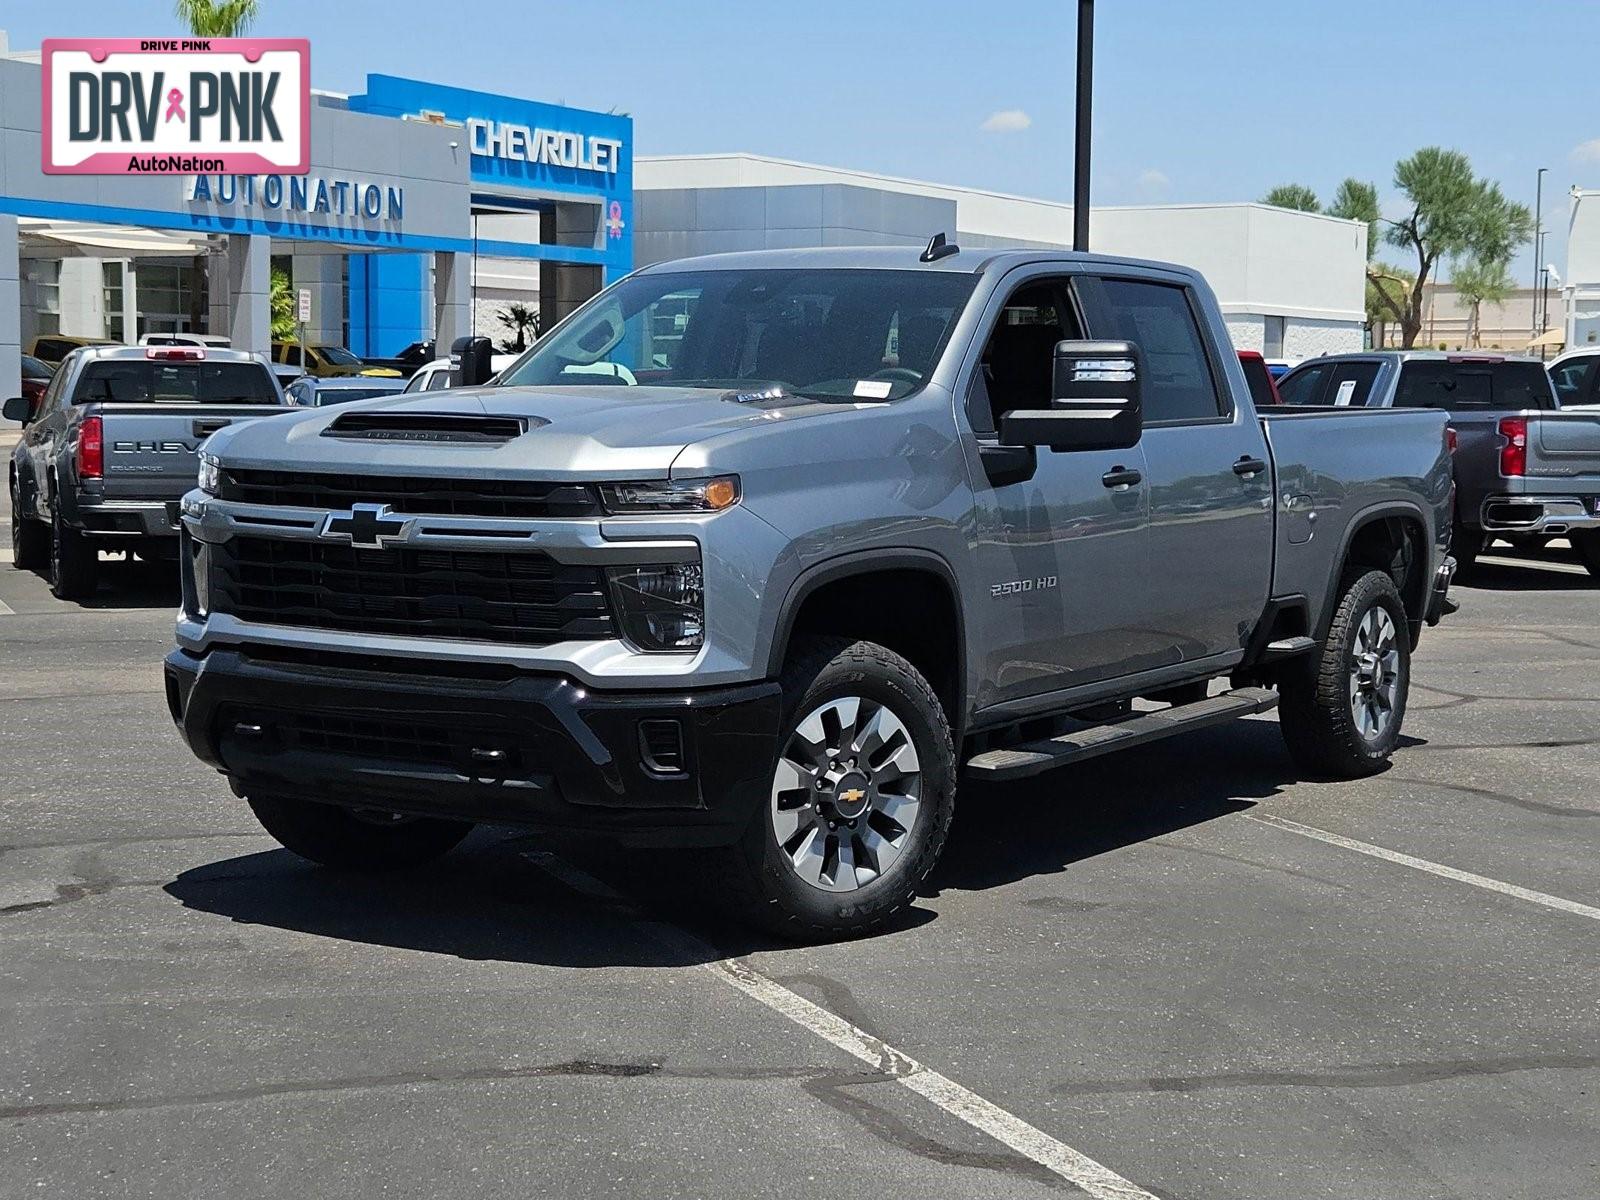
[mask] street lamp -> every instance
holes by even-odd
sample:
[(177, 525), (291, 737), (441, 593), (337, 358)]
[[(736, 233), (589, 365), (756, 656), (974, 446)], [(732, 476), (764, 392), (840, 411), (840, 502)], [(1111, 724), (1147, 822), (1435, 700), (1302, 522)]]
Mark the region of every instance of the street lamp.
[(1077, 35), (1077, 78), (1075, 136), (1073, 250), (1081, 252), (1089, 250), (1090, 154), (1093, 47), (1093, 0), (1079, 0)]
[[(1542, 222), (1542, 178), (1549, 168), (1538, 168), (1536, 176), (1535, 235), (1535, 275), (1533, 281), (1537, 288), (1539, 281), (1540, 264), (1543, 262), (1542, 249), (1540, 242)], [(1546, 315), (1541, 312), (1537, 293), (1532, 298), (1533, 320), (1536, 327), (1531, 333), (1534, 338), (1541, 336), (1544, 330)]]

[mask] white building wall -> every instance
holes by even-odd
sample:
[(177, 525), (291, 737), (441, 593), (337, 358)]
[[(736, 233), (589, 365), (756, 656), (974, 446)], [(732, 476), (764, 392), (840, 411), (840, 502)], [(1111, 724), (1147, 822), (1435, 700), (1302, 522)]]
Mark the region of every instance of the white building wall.
[(1562, 291), (1567, 300), (1566, 342), (1569, 348), (1600, 344), (1600, 191), (1574, 188), (1571, 194), (1567, 248), (1567, 269)]

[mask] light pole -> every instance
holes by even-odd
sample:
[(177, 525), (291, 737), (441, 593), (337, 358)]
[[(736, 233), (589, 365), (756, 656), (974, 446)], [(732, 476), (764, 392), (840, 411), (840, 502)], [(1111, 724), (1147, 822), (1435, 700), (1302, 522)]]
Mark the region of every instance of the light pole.
[(1077, 79), (1075, 133), (1073, 250), (1083, 252), (1089, 249), (1090, 158), (1093, 48), (1093, 0), (1078, 0), (1077, 49)]
[[(1538, 231), (1535, 236), (1536, 258), (1536, 267), (1535, 282), (1537, 290), (1533, 298), (1534, 304), (1535, 319), (1537, 326), (1534, 337), (1539, 338), (1543, 336), (1548, 322), (1548, 267), (1544, 259), (1544, 240), (1550, 231)], [(1538, 347), (1541, 361), (1545, 359), (1545, 348), (1542, 344)]]
[[(1542, 178), (1549, 168), (1539, 168), (1536, 173), (1535, 240), (1535, 274), (1533, 280), (1536, 288), (1539, 282), (1540, 268), (1543, 262), (1542, 249), (1540, 242), (1542, 223)], [(1537, 338), (1543, 334), (1545, 317), (1541, 312), (1537, 293), (1530, 299), (1535, 327), (1530, 338)]]

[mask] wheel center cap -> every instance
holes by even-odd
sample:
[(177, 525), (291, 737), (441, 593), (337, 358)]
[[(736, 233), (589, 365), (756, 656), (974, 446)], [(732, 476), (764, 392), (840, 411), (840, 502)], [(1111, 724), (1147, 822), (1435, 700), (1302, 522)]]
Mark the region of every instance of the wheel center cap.
[(1376, 689), (1384, 683), (1384, 669), (1381, 661), (1376, 654), (1366, 654), (1361, 656), (1358, 662), (1358, 671), (1360, 680), (1363, 686), (1370, 689)]
[(863, 774), (857, 771), (846, 772), (835, 786), (833, 794), (833, 806), (839, 817), (848, 820), (855, 819), (867, 810), (870, 804), (870, 780)]

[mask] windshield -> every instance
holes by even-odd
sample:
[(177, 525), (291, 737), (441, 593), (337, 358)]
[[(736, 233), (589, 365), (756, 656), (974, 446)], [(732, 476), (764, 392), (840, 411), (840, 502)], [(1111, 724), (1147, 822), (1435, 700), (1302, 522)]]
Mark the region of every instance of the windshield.
[(361, 365), (361, 360), (349, 350), (341, 346), (320, 346), (315, 348), (322, 356), (335, 365)]
[(707, 271), (637, 275), (603, 293), (501, 376), (501, 385), (656, 385), (720, 389), (752, 393), (777, 388), (788, 394), (826, 400), (890, 400), (922, 387), (977, 279), (974, 275), (940, 271), (828, 269)]
[(112, 402), (117, 403), (250, 403), (279, 404), (279, 395), (268, 370), (257, 364), (245, 362), (224, 363), (174, 362), (130, 359), (100, 360), (85, 365), (73, 398), (74, 403)]
[(314, 403), (318, 406), (325, 406), (341, 404), (397, 394), (397, 389), (390, 387), (355, 387), (351, 388), (320, 388), (314, 392)]

